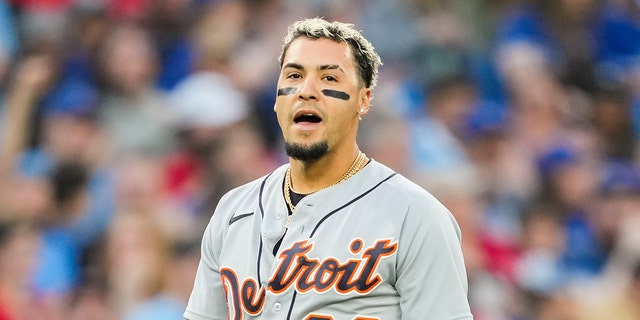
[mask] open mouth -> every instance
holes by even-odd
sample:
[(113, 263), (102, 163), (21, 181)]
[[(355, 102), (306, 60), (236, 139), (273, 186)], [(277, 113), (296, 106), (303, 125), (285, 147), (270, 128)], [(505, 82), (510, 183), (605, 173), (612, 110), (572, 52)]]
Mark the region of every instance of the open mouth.
[(303, 114), (302, 114), (294, 118), (294, 122), (297, 123), (307, 122), (308, 123), (318, 123), (322, 121), (323, 120), (319, 117), (313, 114), (307, 113)]

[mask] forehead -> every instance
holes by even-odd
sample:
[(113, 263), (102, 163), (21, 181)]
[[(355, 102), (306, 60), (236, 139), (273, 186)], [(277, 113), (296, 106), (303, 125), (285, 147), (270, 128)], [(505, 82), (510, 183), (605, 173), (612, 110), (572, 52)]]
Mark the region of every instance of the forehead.
[(283, 58), (283, 67), (289, 63), (293, 63), (309, 67), (314, 67), (324, 65), (337, 65), (346, 70), (354, 67), (353, 57), (350, 48), (346, 42), (339, 42), (329, 39), (311, 39), (304, 37), (300, 37), (292, 41)]

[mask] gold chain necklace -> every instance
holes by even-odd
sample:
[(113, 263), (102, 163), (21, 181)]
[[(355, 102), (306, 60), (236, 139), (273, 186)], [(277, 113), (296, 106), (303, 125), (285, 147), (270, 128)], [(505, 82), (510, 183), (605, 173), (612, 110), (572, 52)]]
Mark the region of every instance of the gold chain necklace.
[[(306, 194), (307, 195), (336, 185), (348, 179), (354, 175), (359, 171), (367, 164), (369, 160), (367, 155), (360, 151), (358, 155), (348, 170), (344, 173), (342, 177), (335, 182), (327, 186), (318, 189)], [(288, 168), (285, 175), (284, 192), (285, 200), (290, 210), (292, 214), (295, 207), (291, 199), (292, 185), (291, 181), (290, 168)], [(292, 215), (289, 213), (285, 227), (288, 228), (291, 220)]]

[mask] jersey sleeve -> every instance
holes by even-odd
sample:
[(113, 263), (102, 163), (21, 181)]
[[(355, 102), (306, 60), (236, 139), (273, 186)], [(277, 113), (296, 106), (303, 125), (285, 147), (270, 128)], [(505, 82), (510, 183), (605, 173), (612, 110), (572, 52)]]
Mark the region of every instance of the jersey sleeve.
[(409, 207), (402, 229), (399, 241), (398, 264), (396, 284), (396, 288), (400, 296), (402, 319), (440, 319), (444, 320), (465, 319), (473, 319), (471, 314), (467, 296), (468, 288), (467, 278), (461, 248), (461, 237), (459, 227), (453, 216), (443, 205), (429, 194), (412, 203)]
[(184, 317), (189, 320), (224, 320), (228, 318), (225, 295), (217, 261), (216, 247), (222, 243), (221, 219), (222, 213), (215, 212), (211, 221), (205, 230), (202, 241), (201, 248), (201, 256), (194, 283), (192, 292), (189, 299), (188, 304), (184, 313)]

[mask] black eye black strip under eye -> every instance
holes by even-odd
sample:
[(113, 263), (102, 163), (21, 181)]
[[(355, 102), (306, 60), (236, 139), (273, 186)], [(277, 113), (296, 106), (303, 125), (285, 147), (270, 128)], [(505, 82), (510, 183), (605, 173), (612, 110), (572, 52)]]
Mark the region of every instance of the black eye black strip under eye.
[(277, 90), (277, 94), (278, 96), (285, 95), (290, 95), (295, 93), (297, 89), (294, 87), (285, 87)]
[(350, 99), (350, 95), (344, 92), (335, 90), (327, 89), (325, 89), (321, 91), (325, 96), (331, 97), (347, 101)]

